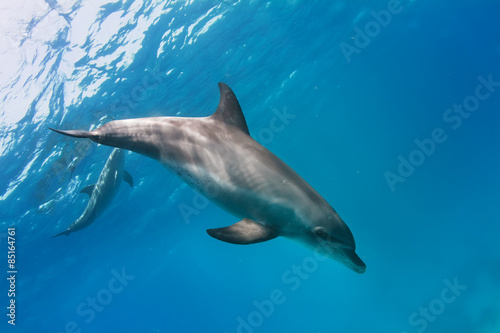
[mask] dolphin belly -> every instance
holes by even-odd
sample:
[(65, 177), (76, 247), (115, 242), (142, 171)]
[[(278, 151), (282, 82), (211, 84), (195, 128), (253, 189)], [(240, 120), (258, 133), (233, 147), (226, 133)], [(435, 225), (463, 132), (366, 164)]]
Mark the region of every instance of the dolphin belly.
[[(197, 131), (187, 131), (194, 133), (204, 133), (208, 132), (200, 129), (205, 126), (214, 130), (209, 137), (197, 135), (188, 139), (182, 138), (190, 144), (175, 143), (175, 147), (182, 146), (182, 158), (178, 158), (171, 150), (167, 157), (161, 159), (162, 164), (179, 176), (186, 183), (218, 205), (232, 214), (241, 218), (250, 218), (261, 224), (272, 224), (274, 228), (286, 230), (296, 215), (309, 215), (310, 205), (324, 204), (328, 205), (322, 197), (292, 169), (280, 159), (249, 136), (235, 130), (218, 129), (218, 124), (210, 124), (209, 120), (193, 119), (194, 127), (198, 127)], [(186, 151), (190, 152), (193, 158), (186, 158)], [(210, 139), (210, 149), (206, 149), (206, 143)], [(232, 140), (225, 140), (228, 136), (229, 130)], [(225, 133), (219, 136), (212, 133)]]

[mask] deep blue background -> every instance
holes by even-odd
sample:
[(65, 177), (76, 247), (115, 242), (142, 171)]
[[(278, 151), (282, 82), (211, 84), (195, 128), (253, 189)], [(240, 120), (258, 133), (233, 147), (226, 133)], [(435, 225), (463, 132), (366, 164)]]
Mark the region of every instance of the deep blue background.
[[(208, 1), (161, 3), (86, 3), (63, 9), (54, 1), (47, 13), (58, 11), (62, 29), (47, 34), (45, 43), (26, 37), (17, 47), (45, 47), (13, 77), (3, 79), (4, 96), (0, 166), (0, 251), (6, 253), (6, 230), (10, 225), (17, 228), (17, 326), (8, 328), (5, 314), (0, 314), (2, 332), (63, 332), (74, 323), (83, 332), (293, 332), (307, 333), (354, 332), (500, 332), (500, 258), (499, 239), (500, 159), (500, 86), (455, 130), (442, 118), (447, 110), (475, 93), (479, 76), (500, 82), (499, 1), (401, 1), (401, 11), (347, 62), (340, 48), (341, 43), (354, 44), (356, 27), (362, 30), (374, 19), (370, 11), (387, 9), (388, 1), (259, 1), (215, 4)], [(81, 188), (96, 181), (111, 148), (53, 134), (46, 127), (91, 129), (110, 120), (162, 115), (209, 116), (218, 105), (218, 81), (226, 82), (237, 94), (252, 135), (290, 165), (333, 205), (354, 233), (359, 254), (368, 266), (362, 276), (333, 261), (321, 261), (306, 277), (291, 273), (293, 266), (312, 261), (313, 251), (284, 238), (250, 246), (236, 246), (211, 239), (204, 229), (234, 224), (236, 219), (210, 203), (186, 220), (178, 207), (201, 205), (200, 197), (154, 161), (135, 154), (127, 154), (126, 167), (137, 183), (133, 189), (124, 184), (107, 212), (90, 227), (68, 237), (49, 238), (72, 223), (84, 209), (88, 198), (78, 193)], [(414, 141), (427, 139), (440, 127), (448, 137), (407, 178), (390, 189), (384, 174), (398, 172), (399, 156), (406, 159), (418, 148)], [(75, 311), (81, 303), (107, 289), (114, 271), (123, 271), (135, 278), (88, 323)], [(13, 110), (26, 116), (12, 124), (7, 121), (8, 103), (27, 83), (39, 88), (26, 109)], [(284, 294), (270, 316), (256, 315), (256, 304), (268, 300), (276, 288)], [(276, 111), (296, 116), (283, 129), (265, 137)], [(466, 286), (450, 303), (443, 302), (443, 294), (451, 298), (446, 281)], [(27, 32), (44, 32), (38, 20), (25, 17)], [(1, 311), (8, 303), (6, 279), (0, 281)], [(240, 316), (244, 321), (261, 319), (256, 328), (238, 330)], [(98, 16), (85, 15), (88, 6), (102, 6)], [(418, 312), (430, 306), (435, 315), (426, 318)], [(131, 24), (119, 24), (125, 15), (132, 17)], [(83, 21), (92, 27), (87, 33), (80, 28)], [(101, 34), (109, 37), (102, 42), (95, 37)], [(6, 271), (6, 258), (1, 261), (2, 271)]]

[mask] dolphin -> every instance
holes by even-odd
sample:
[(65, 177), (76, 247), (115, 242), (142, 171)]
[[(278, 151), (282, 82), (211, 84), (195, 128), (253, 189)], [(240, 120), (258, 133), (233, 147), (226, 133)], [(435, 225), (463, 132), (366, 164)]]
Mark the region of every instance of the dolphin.
[(343, 264), (358, 273), (363, 273), (367, 267), (355, 252), (356, 247), (353, 235), (348, 227), (327, 201), (290, 167), (275, 155), (252, 138), (237, 98), (231, 89), (224, 83), (219, 83), (220, 101), (215, 113), (207, 117), (155, 117), (112, 121), (93, 131), (73, 130), (51, 130), (71, 137), (86, 138), (101, 144), (130, 150), (161, 162), (165, 167), (179, 176), (182, 180), (216, 204), (241, 220), (230, 226), (206, 230), (209, 235), (219, 240), (235, 244), (252, 244), (266, 241), (282, 236), (296, 240)]
[(68, 235), (73, 232), (80, 230), (87, 227), (94, 222), (97, 217), (108, 207), (115, 195), (123, 179), (131, 186), (133, 186), (133, 180), (130, 174), (124, 168), (125, 151), (116, 147), (110, 155), (100, 175), (96, 184), (90, 185), (82, 189), (80, 193), (87, 193), (90, 198), (86, 208), (80, 217), (74, 222), (64, 231), (51, 237), (53, 238), (62, 235)]

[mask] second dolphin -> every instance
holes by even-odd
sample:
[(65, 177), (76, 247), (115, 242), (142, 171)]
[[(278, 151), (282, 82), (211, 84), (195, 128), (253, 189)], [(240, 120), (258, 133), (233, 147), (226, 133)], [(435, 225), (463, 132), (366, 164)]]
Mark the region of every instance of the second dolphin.
[(64, 231), (51, 237), (53, 238), (62, 235), (68, 235), (73, 232), (80, 230), (87, 227), (94, 222), (97, 217), (107, 208), (114, 197), (123, 179), (131, 186), (133, 186), (133, 180), (130, 174), (124, 168), (125, 151), (116, 147), (109, 157), (102, 171), (96, 184), (90, 185), (82, 189), (80, 193), (87, 193), (90, 197), (89, 201), (85, 210), (81, 216)]

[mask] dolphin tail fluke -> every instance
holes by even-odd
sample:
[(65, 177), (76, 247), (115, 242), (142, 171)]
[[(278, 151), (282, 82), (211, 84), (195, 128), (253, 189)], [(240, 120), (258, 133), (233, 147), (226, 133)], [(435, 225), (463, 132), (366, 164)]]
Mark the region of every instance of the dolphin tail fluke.
[(52, 238), (58, 237), (59, 236), (64, 235), (68, 236), (71, 232), (72, 231), (66, 230), (62, 232), (51, 237)]
[(53, 131), (67, 136), (81, 138), (91, 138), (95, 137), (95, 134), (90, 131), (76, 130), (59, 130), (51, 128), (48, 128)]

